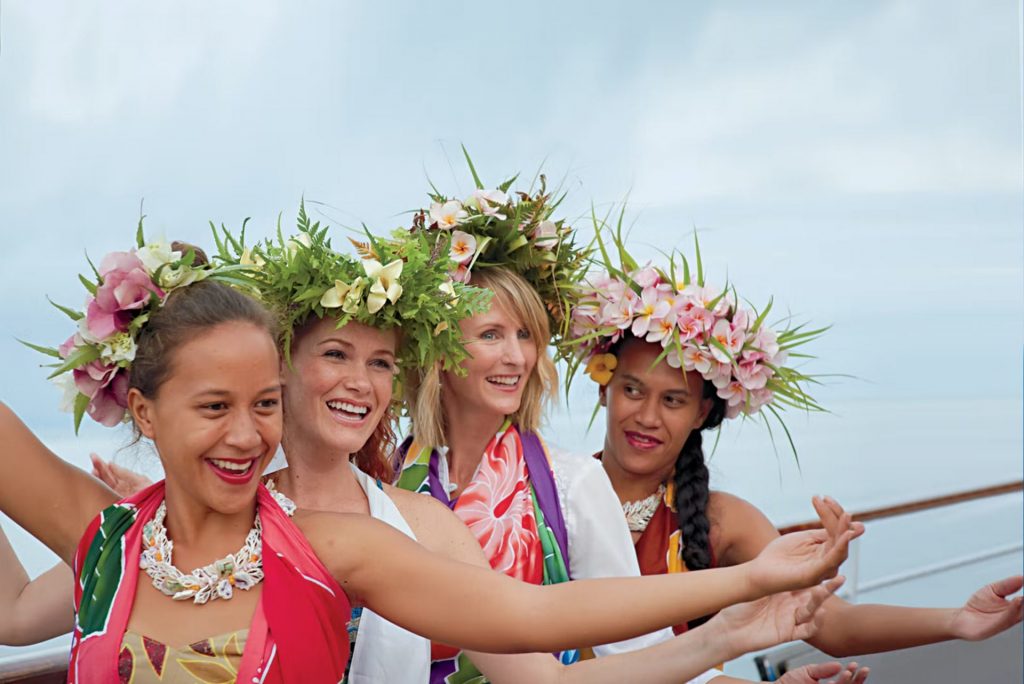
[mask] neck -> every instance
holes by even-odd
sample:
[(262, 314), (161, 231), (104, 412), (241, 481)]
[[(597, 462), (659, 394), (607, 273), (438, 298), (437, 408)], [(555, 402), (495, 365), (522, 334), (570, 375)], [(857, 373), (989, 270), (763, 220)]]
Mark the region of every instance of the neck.
[(164, 522), (168, 536), (174, 543), (175, 563), (183, 566), (192, 567), (208, 564), (215, 558), (237, 550), (253, 527), (256, 510), (256, 501), (255, 497), (239, 511), (232, 513), (221, 513), (199, 503), (182, 487), (169, 483), (165, 490), (166, 516)]
[(288, 467), (276, 474), (277, 488), (296, 503), (299, 508), (315, 510), (369, 514), (369, 506), (366, 495), (349, 466), (350, 455), (332, 450), (329, 446), (315, 443), (287, 431), (283, 445)]
[(471, 481), (482, 459), (484, 450), (505, 420), (505, 416), (492, 414), (482, 415), (473, 411), (463, 411), (458, 408), (448, 411), (446, 406), (446, 438), (448, 449), (449, 478), (451, 482), (456, 484), (458, 492)]
[(655, 493), (661, 485), (671, 477), (674, 464), (663, 470), (648, 474), (636, 474), (625, 470), (620, 467), (610, 444), (606, 441), (602, 455), (602, 463), (614, 489), (621, 503), (641, 500)]

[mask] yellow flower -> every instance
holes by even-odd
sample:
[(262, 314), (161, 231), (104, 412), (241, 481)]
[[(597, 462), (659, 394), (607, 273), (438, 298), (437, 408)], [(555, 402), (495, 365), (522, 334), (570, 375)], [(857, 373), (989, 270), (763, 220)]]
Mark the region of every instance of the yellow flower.
[(402, 259), (396, 259), (383, 267), (378, 260), (370, 259), (363, 262), (365, 273), (371, 279), (375, 279), (370, 288), (370, 292), (367, 298), (367, 306), (369, 313), (375, 313), (381, 309), (386, 300), (394, 304), (403, 292), (402, 286), (397, 282), (402, 272), (403, 263)]
[(334, 286), (325, 291), (320, 300), (320, 305), (325, 308), (336, 308), (341, 307), (344, 312), (351, 314), (357, 313), (361, 303), (361, 297), (365, 283), (365, 278), (358, 277), (351, 284), (347, 284), (340, 280), (336, 280)]
[(617, 357), (613, 354), (607, 353), (594, 355), (588, 362), (585, 371), (590, 376), (592, 380), (603, 386), (607, 385), (610, 381), (613, 375), (614, 370), (617, 366)]
[(335, 280), (334, 286), (325, 291), (320, 300), (320, 305), (325, 308), (337, 308), (342, 306), (346, 296), (351, 288), (351, 285), (347, 284), (340, 280)]
[(240, 258), (240, 264), (248, 266), (253, 266), (258, 269), (263, 267), (265, 263), (264, 259), (257, 254), (254, 256), (249, 248), (245, 248)]
[(439, 289), (445, 300), (446, 307), (451, 308), (457, 306), (459, 299), (456, 294), (454, 287), (451, 281), (444, 281), (439, 285)]

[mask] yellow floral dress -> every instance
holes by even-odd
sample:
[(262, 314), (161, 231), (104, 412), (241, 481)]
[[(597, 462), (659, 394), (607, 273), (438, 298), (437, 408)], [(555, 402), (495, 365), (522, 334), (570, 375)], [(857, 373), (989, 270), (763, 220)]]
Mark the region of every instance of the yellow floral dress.
[(162, 684), (235, 684), (249, 629), (238, 631), (207, 638), (180, 648), (173, 648), (147, 637), (130, 632), (125, 632), (118, 660), (119, 684), (148, 684), (158, 682)]

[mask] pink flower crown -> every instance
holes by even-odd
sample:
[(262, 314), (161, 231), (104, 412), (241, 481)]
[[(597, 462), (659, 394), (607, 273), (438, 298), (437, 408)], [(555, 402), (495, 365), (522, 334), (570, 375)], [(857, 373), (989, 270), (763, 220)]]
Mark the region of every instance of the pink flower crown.
[(786, 365), (789, 358), (801, 355), (791, 350), (821, 335), (826, 329), (804, 331), (802, 325), (777, 332), (764, 323), (772, 303), (759, 313), (739, 305), (734, 289), (717, 289), (705, 283), (699, 248), (696, 243), (696, 274), (692, 273), (684, 255), (673, 253), (667, 270), (647, 265), (641, 267), (628, 255), (618, 235), (612, 236), (623, 265), (616, 269), (609, 261), (598, 230), (598, 240), (608, 271), (582, 285), (571, 312), (570, 333), (577, 361), (570, 369), (570, 377), (584, 361), (586, 374), (603, 386), (610, 381), (618, 360), (608, 350), (628, 333), (650, 343), (660, 344), (663, 350), (657, 361), (665, 360), (671, 367), (697, 372), (716, 387), (718, 396), (726, 401), (726, 417), (751, 416), (766, 408), (778, 417), (777, 409), (786, 407), (818, 411), (823, 410), (800, 386), (814, 379)]
[(78, 276), (88, 292), (84, 312), (50, 302), (77, 324), (77, 331), (55, 349), (23, 342), (26, 346), (56, 359), (48, 379), (53, 379), (64, 392), (61, 409), (73, 413), (76, 434), (85, 413), (104, 426), (112, 427), (126, 420), (130, 366), (135, 357), (138, 335), (154, 310), (160, 307), (172, 291), (213, 276), (222, 281), (245, 285), (245, 277), (235, 271), (248, 270), (245, 266), (223, 266), (215, 268), (206, 263), (195, 265), (195, 249), (188, 249), (183, 252), (162, 241), (146, 243), (140, 219), (137, 235), (137, 247), (127, 252), (113, 252), (105, 255), (97, 269), (90, 260), (95, 280)]

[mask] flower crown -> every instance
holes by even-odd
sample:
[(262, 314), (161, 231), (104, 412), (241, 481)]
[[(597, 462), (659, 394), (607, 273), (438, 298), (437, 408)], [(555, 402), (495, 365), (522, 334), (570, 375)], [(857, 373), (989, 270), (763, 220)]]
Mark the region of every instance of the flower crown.
[(462, 149), (476, 188), (465, 201), (445, 196), (434, 188), (430, 195), (432, 202), (428, 209), (416, 211), (411, 232), (425, 235), (435, 250), (447, 250), (452, 260), (452, 279), (468, 283), (473, 268), (494, 266), (507, 268), (523, 277), (538, 293), (548, 314), (551, 332), (557, 341), (568, 333), (568, 314), (572, 294), (586, 271), (590, 250), (574, 244), (575, 231), (562, 219), (553, 219), (552, 215), (564, 198), (564, 194), (555, 197), (547, 191), (545, 175), (539, 175), (539, 188), (534, 192), (508, 192), (518, 176), (514, 176), (492, 189), (485, 189), (467, 151)]
[(684, 255), (673, 251), (667, 268), (640, 265), (626, 252), (620, 232), (613, 233), (612, 242), (621, 264), (613, 265), (598, 228), (597, 239), (606, 273), (588, 281), (575, 302), (571, 314), (571, 341), (566, 343), (575, 350), (575, 363), (570, 365), (567, 382), (584, 361), (586, 373), (602, 386), (610, 381), (618, 360), (608, 350), (628, 332), (636, 338), (661, 345), (662, 351), (655, 363), (664, 359), (671, 367), (697, 372), (716, 387), (718, 396), (726, 402), (726, 417), (753, 416), (763, 408), (782, 422), (778, 411), (787, 408), (824, 411), (800, 386), (815, 379), (785, 365), (790, 357), (807, 357), (792, 350), (820, 336), (827, 328), (806, 331), (803, 326), (789, 327), (777, 332), (765, 323), (772, 306), (771, 300), (761, 312), (741, 306), (733, 288), (716, 289), (705, 281), (699, 243), (695, 235), (695, 273)]
[(216, 266), (196, 262), (195, 248), (178, 249), (164, 241), (146, 242), (143, 230), (143, 216), (139, 222), (136, 235), (136, 247), (126, 252), (111, 252), (102, 259), (97, 269), (89, 259), (94, 279), (80, 275), (79, 279), (88, 292), (84, 312), (50, 302), (77, 324), (77, 331), (57, 348), (51, 348), (23, 342), (26, 346), (56, 359), (49, 367), (55, 368), (47, 378), (56, 380), (64, 391), (62, 409), (73, 413), (76, 434), (86, 413), (98, 423), (111, 427), (124, 421), (127, 414), (127, 397), (130, 369), (135, 356), (138, 335), (154, 311), (159, 308), (173, 291), (206, 279), (214, 279), (238, 285), (247, 283), (243, 266)]
[(401, 240), (378, 239), (367, 233), (368, 243), (352, 241), (361, 256), (346, 255), (334, 250), (327, 235), (328, 227), (311, 222), (302, 203), (299, 209), (296, 235), (285, 239), (278, 224), (277, 237), (247, 249), (243, 231), (237, 239), (225, 230), (213, 230), (221, 263), (251, 265), (258, 295), (279, 317), (283, 330), (282, 346), (287, 359), (295, 331), (312, 316), (336, 318), (339, 329), (352, 320), (382, 329), (401, 328), (400, 363), (425, 367), (439, 360), (447, 367), (454, 367), (467, 356), (457, 322), (484, 309), (489, 299), (488, 291), (450, 280), (447, 260), (438, 255), (425, 237), (401, 231)]

